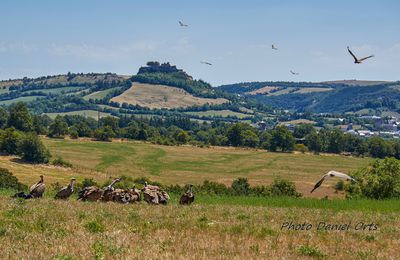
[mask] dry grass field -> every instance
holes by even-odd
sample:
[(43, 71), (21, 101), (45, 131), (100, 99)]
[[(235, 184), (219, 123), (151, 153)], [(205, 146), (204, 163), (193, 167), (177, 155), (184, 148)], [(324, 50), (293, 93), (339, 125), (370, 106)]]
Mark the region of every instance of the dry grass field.
[(122, 94), (111, 99), (111, 101), (117, 102), (121, 104), (125, 102), (126, 103), (134, 105), (139, 105), (143, 107), (156, 108), (175, 108), (195, 106), (200, 106), (206, 104), (220, 104), (228, 102), (228, 100), (220, 98), (216, 99), (195, 97), (184, 90), (179, 88), (161, 85), (144, 84), (140, 83), (134, 82), (131, 88), (126, 91)]
[[(343, 211), (300, 208), (262, 207), (232, 205), (209, 205), (198, 203), (191, 206), (178, 206), (175, 201), (166, 206), (150, 206), (142, 202), (132, 205), (123, 205), (112, 203), (85, 203), (74, 200), (64, 201), (57, 201), (47, 198), (28, 201), (19, 201), (1, 195), (0, 200), (0, 259), (187, 259), (359, 259), (398, 259), (400, 242), (400, 219), (397, 212)], [(319, 222), (335, 224), (344, 224), (351, 223), (349, 230), (336, 231), (317, 229)], [(312, 229), (294, 231), (281, 228), (285, 222), (300, 223), (311, 223)], [(376, 224), (377, 230), (369, 230), (367, 224)]]
[[(44, 142), (55, 156), (60, 156), (74, 165), (72, 169), (43, 165), (32, 165), (23, 163), (14, 157), (0, 156), (0, 166), (11, 170), (23, 183), (30, 184), (36, 182), (39, 175), (44, 174), (47, 187), (45, 198), (24, 201), (10, 198), (13, 191), (0, 190), (0, 259), (234, 259), (398, 259), (400, 242), (400, 205), (397, 201), (347, 200), (339, 199), (323, 200), (312, 198), (250, 197), (215, 196), (197, 193), (194, 205), (188, 206), (178, 206), (178, 194), (171, 194), (171, 202), (166, 206), (152, 206), (142, 202), (130, 205), (96, 202), (80, 202), (76, 200), (76, 194), (67, 201), (52, 200), (55, 192), (51, 184), (57, 182), (64, 184), (74, 175), (79, 183), (85, 178), (94, 178), (99, 184), (113, 176), (126, 175), (134, 177), (144, 176), (166, 184), (200, 183), (206, 179), (216, 181), (230, 185), (231, 181), (239, 177), (247, 177), (251, 184), (268, 184), (276, 177), (282, 177), (294, 181), (301, 192), (308, 197), (310, 188), (320, 175), (330, 169), (348, 172), (368, 164), (372, 159), (324, 155), (268, 153), (264, 151), (228, 148), (199, 148), (187, 146), (175, 147), (161, 146), (138, 142), (115, 141), (111, 143), (82, 140), (61, 140), (43, 138)], [(333, 192), (334, 181), (329, 181), (313, 194), (316, 198), (342, 196)], [(311, 224), (310, 230), (290, 230), (281, 227), (286, 224)], [(342, 227), (346, 230), (331, 230), (327, 224)]]
[(99, 142), (84, 140), (64, 140), (43, 138), (44, 142), (54, 156), (60, 156), (74, 165), (73, 169), (66, 169), (43, 165), (35, 166), (17, 161), (14, 157), (0, 156), (0, 167), (8, 168), (20, 179), (27, 184), (35, 182), (40, 174), (44, 174), (48, 183), (56, 182), (65, 183), (71, 176), (75, 176), (80, 182), (84, 178), (93, 178), (99, 182), (122, 175), (131, 176), (135, 178), (143, 176), (165, 184), (200, 184), (205, 180), (216, 181), (230, 186), (232, 181), (240, 177), (248, 178), (251, 185), (266, 185), (271, 183), (275, 178), (279, 177), (294, 181), (299, 191), (307, 197), (312, 196), (320, 198), (327, 194), (331, 197), (339, 197), (343, 195), (334, 193), (333, 187), (337, 180), (328, 181), (312, 194), (309, 193), (315, 183), (326, 172), (333, 169), (345, 172), (350, 172), (368, 164), (372, 160), (368, 158), (357, 158), (333, 155), (318, 155), (295, 153), (271, 153), (261, 150), (228, 148), (221, 147), (201, 148), (189, 146), (164, 146), (148, 144), (140, 142)]

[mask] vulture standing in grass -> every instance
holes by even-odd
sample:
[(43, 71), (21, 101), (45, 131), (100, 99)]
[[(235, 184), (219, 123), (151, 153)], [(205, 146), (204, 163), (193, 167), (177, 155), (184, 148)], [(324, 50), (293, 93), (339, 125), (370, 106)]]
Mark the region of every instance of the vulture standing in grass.
[(74, 184), (76, 179), (75, 178), (71, 178), (71, 180), (68, 186), (63, 187), (55, 196), (55, 199), (67, 199), (71, 196), (74, 191)]
[(43, 176), (41, 174), (39, 182), (31, 186), (29, 194), (26, 194), (23, 192), (16, 193), (13, 197), (23, 198), (25, 199), (38, 198), (42, 197), (44, 192), (45, 192), (45, 186)]
[(349, 48), (347, 45), (347, 49), (350, 54), (353, 58), (354, 59), (354, 63), (359, 64), (361, 64), (364, 60), (374, 57), (374, 55), (372, 55), (359, 59), (357, 58)]
[(194, 202), (194, 196), (192, 188), (194, 186), (190, 184), (188, 189), (185, 194), (182, 195), (180, 199), (180, 202), (178, 202), (182, 205), (189, 205)]
[(311, 191), (310, 193), (311, 193), (319, 187), (320, 187), (323, 182), (327, 179), (332, 177), (336, 177), (344, 179), (348, 181), (357, 182), (357, 181), (348, 175), (347, 174), (335, 171), (331, 170), (333, 171), (330, 171), (322, 177), (322, 179), (317, 182), (314, 187)]
[[(117, 178), (118, 179), (114, 179), (106, 188), (105, 186), (104, 193), (102, 195), (101, 200), (104, 201), (112, 201), (113, 192), (115, 191), (115, 188), (113, 187), (116, 183), (121, 181), (121, 179)], [(122, 191), (122, 189), (117, 189), (120, 191)]]

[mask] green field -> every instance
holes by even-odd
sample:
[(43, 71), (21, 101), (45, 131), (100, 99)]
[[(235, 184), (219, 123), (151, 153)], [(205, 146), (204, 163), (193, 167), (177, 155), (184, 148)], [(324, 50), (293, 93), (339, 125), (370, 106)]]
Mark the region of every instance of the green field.
[(38, 98), (44, 98), (44, 96), (23, 96), (25, 97), (21, 97), (9, 100), (1, 101), (0, 100), (0, 105), (4, 105), (8, 106), (12, 104), (12, 103), (19, 102), (29, 102), (37, 99)]
[(42, 172), (46, 175), (49, 182), (66, 182), (72, 175), (81, 180), (85, 177), (95, 179), (101, 182), (112, 176), (128, 175), (135, 178), (144, 176), (156, 181), (166, 184), (185, 184), (189, 183), (200, 184), (205, 180), (216, 181), (230, 186), (232, 181), (240, 177), (247, 177), (251, 185), (266, 185), (271, 183), (275, 178), (279, 177), (294, 181), (299, 191), (307, 197), (311, 195), (320, 198), (326, 195), (333, 197), (342, 197), (342, 194), (335, 194), (333, 187), (337, 180), (326, 181), (323, 186), (312, 194), (309, 193), (315, 182), (326, 172), (333, 169), (345, 172), (350, 172), (368, 164), (372, 159), (329, 155), (317, 155), (294, 153), (271, 153), (261, 150), (225, 148), (218, 147), (206, 148), (200, 148), (188, 146), (165, 146), (155, 145), (138, 142), (115, 142), (111, 143), (77, 140), (62, 140), (44, 138), (44, 142), (54, 156), (60, 156), (74, 165), (74, 169), (67, 170), (43, 166), (35, 166), (36, 174), (32, 175), (32, 165), (13, 162), (10, 157), (0, 157), (0, 166), (10, 169), (27, 184), (36, 180), (37, 176)]
[[(98, 111), (92, 110), (81, 110), (77, 111), (66, 112), (56, 113), (44, 113), (47, 115), (52, 118), (54, 118), (58, 115), (62, 116), (67, 115), (79, 115), (89, 117), (93, 117), (91, 118), (97, 119), (99, 114)], [(100, 118), (108, 116), (112, 115), (109, 113), (100, 112)]]
[(234, 116), (240, 119), (248, 117), (252, 117), (253, 115), (235, 112), (230, 110), (207, 110), (209, 111), (191, 112), (185, 112), (185, 114), (200, 116), (215, 117), (223, 117)]

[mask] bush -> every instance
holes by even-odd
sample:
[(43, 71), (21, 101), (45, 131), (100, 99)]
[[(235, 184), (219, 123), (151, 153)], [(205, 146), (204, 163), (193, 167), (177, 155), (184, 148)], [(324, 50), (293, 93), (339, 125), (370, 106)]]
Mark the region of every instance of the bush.
[(307, 146), (306, 146), (303, 144), (297, 144), (294, 146), (294, 150), (297, 151), (298, 151), (304, 154), (304, 153), (308, 152), (308, 150)]
[(22, 134), (16, 130), (12, 127), (13, 128), (8, 128), (3, 131), (0, 132), (0, 151), (7, 154), (11, 155), (15, 155), (19, 152), (18, 151), (19, 142), (22, 136)]
[(0, 168), (0, 188), (6, 188), (20, 190), (26, 190), (27, 188), (27, 186), (19, 182), (17, 178), (7, 169), (3, 168)]
[(247, 178), (239, 178), (235, 180), (234, 180), (231, 186), (235, 195), (240, 195), (245, 196), (249, 195), (250, 191), (250, 186), (248, 182)]
[(302, 194), (297, 192), (296, 189), (295, 184), (292, 182), (287, 180), (281, 179), (275, 179), (272, 185), (271, 186), (271, 194), (274, 196), (285, 196), (296, 197), (300, 197), (303, 195)]
[(400, 198), (400, 160), (393, 158), (387, 158), (385, 159), (378, 159), (376, 160), (368, 166), (355, 173), (354, 178), (359, 182), (352, 184), (347, 184), (345, 187), (347, 193), (349, 197), (356, 197), (361, 196), (374, 199), (379, 199)]
[(80, 186), (83, 188), (89, 187), (92, 186), (97, 186), (97, 184), (91, 177), (90, 179), (86, 178), (82, 181), (82, 182)]
[(27, 134), (27, 135), (23, 137), (20, 143), (18, 150), (19, 155), (21, 155), (22, 159), (28, 162), (33, 163), (48, 163), (51, 156), (49, 151), (43, 144), (37, 135), (33, 134)]
[(58, 166), (68, 168), (72, 168), (72, 164), (70, 162), (66, 161), (60, 157), (57, 157), (57, 158), (53, 160), (51, 164), (55, 166)]

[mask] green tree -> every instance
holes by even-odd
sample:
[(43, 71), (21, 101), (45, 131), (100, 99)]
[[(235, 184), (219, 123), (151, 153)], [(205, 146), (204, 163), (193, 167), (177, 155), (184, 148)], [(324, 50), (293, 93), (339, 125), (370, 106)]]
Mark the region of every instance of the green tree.
[(246, 130), (242, 132), (242, 140), (243, 146), (250, 147), (254, 148), (258, 146), (260, 141), (259, 138), (255, 132), (251, 130)]
[(281, 150), (282, 152), (291, 151), (293, 150), (295, 142), (295, 140), (292, 134), (286, 126), (276, 126), (272, 131), (272, 136), (270, 148), (273, 151)]
[(9, 127), (13, 127), (18, 130), (27, 132), (33, 130), (33, 123), (32, 118), (24, 102), (18, 102), (10, 107), (9, 113), (8, 126)]
[(305, 137), (313, 132), (315, 132), (313, 125), (309, 124), (300, 124), (295, 127), (294, 132), (293, 134), (295, 138), (300, 138), (300, 139)]
[(18, 152), (25, 161), (33, 163), (48, 163), (51, 157), (49, 150), (45, 147), (39, 138), (36, 134), (28, 133), (30, 134), (27, 134), (22, 138), (18, 148)]
[(57, 116), (52, 124), (50, 125), (49, 130), (49, 137), (54, 137), (58, 138), (62, 137), (63, 138), (68, 132), (68, 126), (67, 124), (61, 116)]
[(182, 144), (186, 144), (189, 140), (190, 136), (189, 135), (186, 131), (183, 130), (181, 131), (177, 134), (175, 139), (178, 143)]
[(368, 145), (369, 153), (372, 157), (383, 158), (393, 155), (394, 151), (393, 152), (393, 147), (387, 142), (383, 139), (379, 137), (372, 137), (368, 139)]
[(12, 127), (13, 128), (8, 128), (2, 131), (0, 131), (0, 151), (7, 154), (14, 155), (18, 154), (18, 148), (22, 135), (21, 133), (17, 131)]
[(8, 118), (8, 114), (6, 110), (0, 107), (0, 129), (5, 128), (7, 125)]
[(94, 136), (97, 141), (111, 141), (112, 138), (115, 137), (115, 133), (114, 132), (110, 126), (106, 126), (99, 129), (98, 129), (94, 132)]
[(313, 133), (308, 134), (305, 139), (306, 147), (307, 145), (308, 149), (316, 153), (318, 153), (322, 151), (323, 149), (323, 142), (321, 137), (322, 136), (315, 132), (311, 132)]

